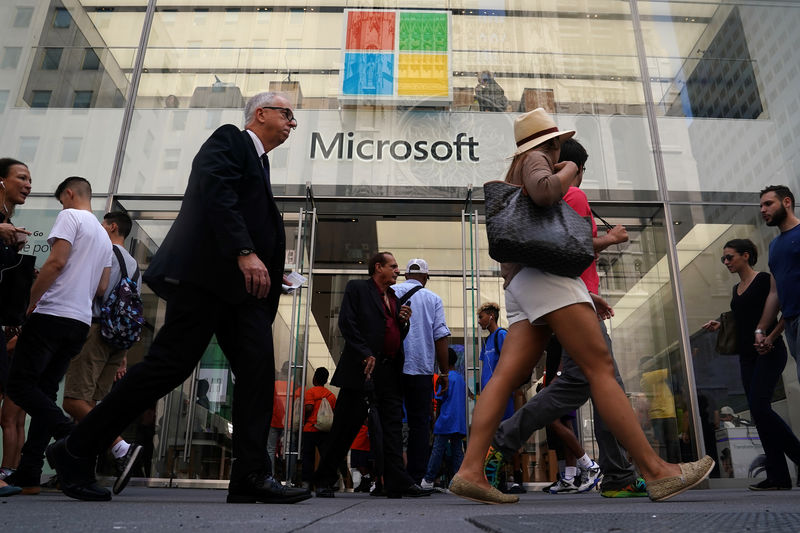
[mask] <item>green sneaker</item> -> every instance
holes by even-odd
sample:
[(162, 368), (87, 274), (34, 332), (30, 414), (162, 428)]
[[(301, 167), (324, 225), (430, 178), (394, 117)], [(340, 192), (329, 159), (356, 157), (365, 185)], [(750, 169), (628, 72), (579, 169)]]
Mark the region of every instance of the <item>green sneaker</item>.
[(498, 449), (491, 445), (484, 460), (484, 473), (490, 485), (496, 489), (500, 489), (501, 484), (504, 480), (505, 476), (504, 469), (506, 462), (503, 453)]
[(640, 477), (635, 480), (635, 481), (620, 489), (605, 489), (601, 484), (601, 496), (608, 498), (623, 498), (644, 497), (648, 496), (644, 479)]

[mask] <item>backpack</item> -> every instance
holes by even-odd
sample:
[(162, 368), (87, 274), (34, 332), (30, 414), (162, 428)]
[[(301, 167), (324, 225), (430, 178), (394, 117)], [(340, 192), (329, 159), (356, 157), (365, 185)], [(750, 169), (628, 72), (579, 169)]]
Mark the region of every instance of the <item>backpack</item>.
[(500, 353), (499, 340), (498, 342), (499, 332), (502, 331), (506, 332), (508, 331), (504, 328), (501, 327), (496, 330), (495, 335), (493, 339), (494, 349), (495, 347), (495, 352), (499, 358)]
[(320, 406), (317, 412), (317, 418), (314, 427), (321, 432), (329, 432), (332, 426), (334, 416), (332, 407), (326, 396), (320, 400)]
[(100, 332), (105, 342), (118, 349), (127, 349), (140, 339), (144, 322), (142, 301), (137, 289), (137, 284), (139, 277), (139, 271), (138, 266), (132, 280), (128, 277), (127, 268), (121, 252), (114, 245), (113, 250), (120, 266), (121, 278), (101, 307), (100, 320)]

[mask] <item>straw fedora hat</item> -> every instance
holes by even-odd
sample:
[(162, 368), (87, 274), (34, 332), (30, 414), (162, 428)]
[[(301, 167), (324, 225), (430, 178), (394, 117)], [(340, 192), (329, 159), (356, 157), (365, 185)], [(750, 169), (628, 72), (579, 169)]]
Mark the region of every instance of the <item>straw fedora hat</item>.
[(575, 134), (575, 130), (559, 131), (552, 117), (542, 108), (536, 108), (536, 109), (518, 116), (515, 120), (514, 125), (514, 131), (517, 150), (513, 155), (515, 156), (539, 145), (553, 138), (558, 137), (563, 141), (570, 138)]

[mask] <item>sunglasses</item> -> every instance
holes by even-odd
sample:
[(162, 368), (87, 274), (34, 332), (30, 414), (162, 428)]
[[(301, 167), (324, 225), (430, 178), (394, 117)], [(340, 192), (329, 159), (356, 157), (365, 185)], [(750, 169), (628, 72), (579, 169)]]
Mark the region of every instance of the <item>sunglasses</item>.
[(723, 255), (720, 259), (723, 264), (727, 261), (732, 261), (734, 257), (734, 255), (730, 254), (725, 254), (727, 255)]

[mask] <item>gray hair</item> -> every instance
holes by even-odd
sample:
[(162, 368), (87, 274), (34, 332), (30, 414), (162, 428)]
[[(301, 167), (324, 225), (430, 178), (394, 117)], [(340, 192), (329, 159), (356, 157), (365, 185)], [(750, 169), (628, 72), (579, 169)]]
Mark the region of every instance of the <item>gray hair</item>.
[(283, 96), (279, 93), (273, 92), (262, 92), (255, 95), (248, 100), (245, 106), (244, 115), (245, 121), (245, 125), (250, 124), (253, 119), (256, 109), (266, 106), (271, 105), (277, 96)]

